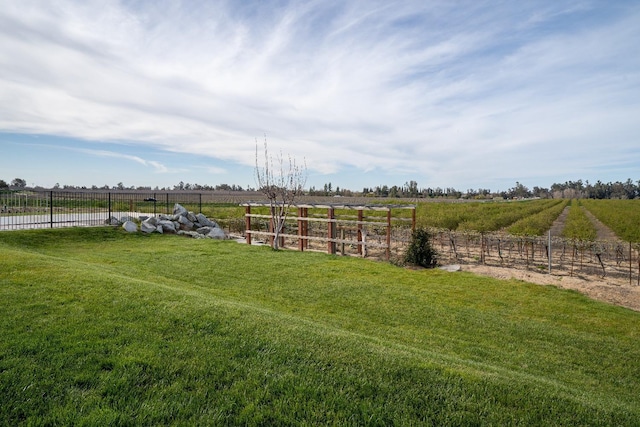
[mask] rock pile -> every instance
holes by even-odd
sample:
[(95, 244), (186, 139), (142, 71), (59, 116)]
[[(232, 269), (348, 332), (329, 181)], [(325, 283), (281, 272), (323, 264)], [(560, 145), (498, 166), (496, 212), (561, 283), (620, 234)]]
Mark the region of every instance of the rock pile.
[[(181, 235), (188, 235), (194, 238), (200, 238), (227, 239), (227, 235), (218, 224), (201, 213), (195, 214), (189, 211), (181, 205), (176, 203), (173, 210), (173, 215), (160, 215), (153, 217), (140, 216), (138, 219), (140, 222), (140, 231), (146, 233), (175, 233)], [(105, 222), (111, 225), (121, 225), (127, 232), (138, 232), (138, 227), (135, 218), (129, 217), (124, 217), (119, 220), (114, 217), (112, 217)]]

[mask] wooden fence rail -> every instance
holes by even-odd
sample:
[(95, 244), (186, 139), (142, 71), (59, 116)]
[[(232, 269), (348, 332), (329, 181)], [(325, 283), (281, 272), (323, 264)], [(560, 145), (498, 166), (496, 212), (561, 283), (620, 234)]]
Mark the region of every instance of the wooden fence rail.
[[(337, 245), (341, 244), (341, 253), (345, 254), (345, 244), (355, 248), (358, 255), (367, 257), (367, 248), (380, 248), (384, 250), (385, 258), (389, 260), (392, 244), (392, 226), (400, 222), (411, 223), (411, 230), (416, 228), (415, 205), (358, 205), (336, 204), (298, 204), (291, 207), (297, 210), (297, 216), (289, 217), (286, 226), (286, 230), (292, 229), (297, 230), (296, 234), (284, 232), (279, 234), (280, 246), (284, 247), (286, 239), (297, 240), (297, 249), (301, 251), (308, 250), (310, 242), (317, 242), (326, 243), (327, 253), (332, 254), (337, 254)], [(258, 235), (267, 237), (271, 245), (275, 237), (274, 228), (271, 215), (260, 214), (251, 212), (251, 207), (272, 208), (269, 203), (259, 202), (241, 203), (245, 208), (245, 237), (248, 244), (252, 244), (252, 236)], [(384, 229), (384, 243), (376, 243), (377, 238), (369, 239), (367, 235), (378, 228)], [(268, 230), (255, 230), (252, 221), (254, 219), (268, 219)], [(310, 236), (310, 231), (318, 229), (309, 226), (315, 223), (326, 225), (326, 232), (318, 236)], [(394, 215), (398, 210), (412, 210), (411, 218), (406, 218)], [(363, 212), (386, 212), (384, 218), (378, 215), (366, 217)], [(345, 230), (355, 231), (355, 238), (346, 238)], [(357, 216), (344, 214), (344, 212), (357, 211)], [(323, 215), (319, 216), (318, 211), (324, 211)]]

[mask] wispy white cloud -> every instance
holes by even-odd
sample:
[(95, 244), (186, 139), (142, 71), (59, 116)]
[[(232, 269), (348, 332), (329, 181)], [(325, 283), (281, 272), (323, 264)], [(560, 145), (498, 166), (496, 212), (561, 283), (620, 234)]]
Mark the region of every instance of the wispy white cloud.
[(227, 170), (223, 168), (215, 167), (207, 167), (206, 169), (207, 173), (215, 175), (218, 175), (227, 173)]
[[(139, 156), (113, 151), (96, 149), (73, 147), (61, 145), (57, 145), (36, 143), (29, 143), (28, 145), (38, 149), (70, 151), (94, 157), (120, 159), (132, 162), (134, 162), (147, 168), (151, 168), (156, 173), (174, 173), (183, 172), (183, 169), (170, 169), (160, 162), (152, 160), (145, 159)], [(24, 142), (22, 145), (26, 145)]]
[[(314, 173), (338, 173), (352, 169), (413, 176), (426, 184), (473, 186), (475, 181), (508, 180), (524, 175), (545, 177), (564, 167), (570, 174), (584, 172), (584, 165), (608, 164), (638, 151), (640, 64), (637, 42), (640, 37), (640, 7), (632, 2), (614, 4), (585, 1), (544, 1), (524, 4), (498, 1), (423, 2), (417, 1), (207, 2), (48, 2), (28, 1), (5, 4), (0, 12), (0, 131), (45, 134), (104, 141), (120, 141), (180, 153), (192, 153), (247, 166), (254, 165), (255, 138), (266, 133), (275, 148), (305, 159)], [(164, 173), (172, 167), (140, 158), (127, 158)]]
[(99, 157), (106, 157), (126, 160), (135, 162), (145, 167), (153, 169), (153, 173), (160, 173), (164, 174), (169, 173), (177, 173), (184, 172), (186, 169), (173, 168), (169, 168), (162, 163), (157, 161), (145, 159), (141, 157), (134, 155), (125, 154), (117, 152), (105, 150), (88, 149), (64, 147), (63, 148), (89, 155)]

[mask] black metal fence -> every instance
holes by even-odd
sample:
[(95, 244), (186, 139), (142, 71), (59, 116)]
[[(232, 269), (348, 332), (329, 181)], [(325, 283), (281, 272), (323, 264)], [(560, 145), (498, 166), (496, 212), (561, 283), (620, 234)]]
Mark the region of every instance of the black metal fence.
[(179, 203), (191, 212), (202, 212), (203, 193), (185, 192), (162, 192), (88, 191), (24, 190), (22, 191), (0, 191), (0, 230), (40, 228), (52, 228), (72, 226), (93, 226), (104, 225), (111, 217), (120, 218), (128, 216), (167, 214), (172, 213), (174, 204)]

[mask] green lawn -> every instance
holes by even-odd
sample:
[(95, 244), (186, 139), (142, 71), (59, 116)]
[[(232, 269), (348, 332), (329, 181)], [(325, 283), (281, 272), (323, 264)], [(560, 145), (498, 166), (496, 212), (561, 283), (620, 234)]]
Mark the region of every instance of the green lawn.
[(274, 252), (268, 248), (163, 235), (128, 235), (119, 229), (97, 228), (0, 232), (0, 425), (203, 425), (638, 425), (640, 418), (640, 313), (590, 300), (578, 293), (514, 281), (500, 281), (467, 274), (430, 270), (412, 271), (373, 261), (315, 253)]

